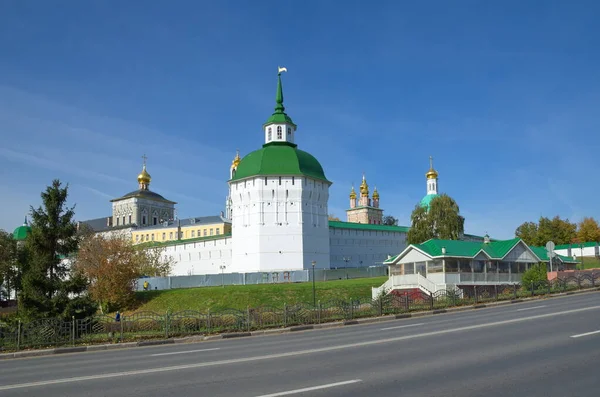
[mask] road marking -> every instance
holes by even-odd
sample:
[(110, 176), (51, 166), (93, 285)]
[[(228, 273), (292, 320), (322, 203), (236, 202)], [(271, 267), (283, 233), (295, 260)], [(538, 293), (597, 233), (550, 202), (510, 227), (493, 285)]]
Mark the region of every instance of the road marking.
[(154, 354), (149, 355), (151, 356), (164, 356), (168, 355), (185, 354), (209, 351), (220, 350), (220, 348), (212, 348), (208, 349), (203, 349), (186, 351), (176, 352), (160, 353)]
[(273, 397), (289, 395), (294, 394), (301, 393), (309, 391), (324, 389), (351, 384), (360, 382), (363, 380), (357, 379), (356, 380), (352, 380), (334, 383), (323, 385), (310, 387), (282, 392), (258, 396), (256, 397)]
[(581, 334), (576, 335), (572, 335), (571, 338), (577, 338), (591, 335), (598, 334), (600, 333), (600, 330), (596, 331), (594, 331)]
[(467, 326), (424, 333), (360, 342), (349, 344), (333, 346), (265, 355), (191, 364), (118, 372), (68, 378), (57, 379), (0, 386), (0, 391), (68, 383), (149, 374), (222, 365), (234, 364), (257, 361), (314, 354), (318, 353), (355, 348), (421, 338), (426, 337), (461, 332), (483, 328), (496, 327), (502, 325), (518, 323), (537, 319), (548, 318), (600, 309), (600, 305), (564, 311), (537, 315), (526, 317)]
[(383, 328), (381, 329), (382, 331), (396, 329), (412, 327), (417, 326), (423, 325), (426, 323), (416, 323), (418, 324), (413, 324), (398, 326)]
[(542, 308), (546, 307), (546, 305), (540, 305), (542, 306), (537, 306), (525, 308), (517, 309), (517, 311), (522, 311), (531, 310), (535, 309)]

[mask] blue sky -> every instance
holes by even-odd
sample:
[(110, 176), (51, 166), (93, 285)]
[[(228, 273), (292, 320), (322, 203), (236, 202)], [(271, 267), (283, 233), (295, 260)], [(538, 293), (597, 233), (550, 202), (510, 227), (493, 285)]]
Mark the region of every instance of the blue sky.
[(556, 214), (578, 222), (583, 216), (599, 217), (598, 195), (600, 104), (599, 3), (595, 1), (344, 1), (246, 1), (4, 1), (0, 4), (0, 228), (11, 230), (20, 224), (30, 205), (40, 205), (39, 194), (55, 177), (70, 184), (70, 197), (80, 220), (110, 215), (110, 199), (135, 189), (144, 152), (153, 178), (151, 189), (177, 202), (180, 217), (218, 214), (224, 208), (229, 166), (237, 148), (243, 156), (263, 144), (261, 125), (273, 111), (277, 65), (287, 66), (289, 72), (283, 75), (286, 111), (298, 125), (297, 144), (320, 159), (331, 185), (330, 212), (344, 219), (350, 185), (359, 183), (364, 170), (370, 185), (378, 188), (385, 213), (396, 216), (406, 226), (412, 210), (425, 193), (425, 175), (430, 154), (440, 175), (440, 190), (456, 199), (466, 220), (466, 232), (508, 239), (522, 222)]

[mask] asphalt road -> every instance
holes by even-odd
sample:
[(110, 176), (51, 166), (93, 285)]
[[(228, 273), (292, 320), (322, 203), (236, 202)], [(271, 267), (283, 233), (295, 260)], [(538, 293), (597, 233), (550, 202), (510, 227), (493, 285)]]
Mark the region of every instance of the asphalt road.
[(597, 368), (600, 357), (600, 293), (583, 294), (449, 314), (330, 329), (178, 345), (172, 345), (8, 360), (0, 361), (0, 396), (179, 396), (232, 396), (271, 397), (288, 395), (309, 396), (464, 396), (580, 397), (600, 395), (600, 381)]

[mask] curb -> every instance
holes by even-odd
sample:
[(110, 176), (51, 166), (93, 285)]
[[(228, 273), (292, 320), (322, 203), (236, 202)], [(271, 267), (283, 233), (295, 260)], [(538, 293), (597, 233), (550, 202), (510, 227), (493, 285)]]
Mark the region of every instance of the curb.
[(238, 332), (213, 335), (194, 335), (186, 337), (107, 344), (80, 346), (63, 347), (47, 349), (18, 351), (9, 353), (0, 353), (0, 360), (18, 358), (38, 357), (59, 354), (78, 353), (139, 347), (154, 346), (170, 344), (195, 343), (214, 340), (256, 336), (265, 336), (310, 330), (327, 329), (348, 326), (384, 322), (402, 319), (422, 317), (459, 312), (483, 308), (488, 308), (532, 301), (600, 291), (600, 286), (583, 290), (564, 292), (548, 295), (521, 298), (503, 301), (493, 301), (475, 305), (454, 307), (417, 312), (349, 320), (345, 320), (318, 324), (293, 326), (284, 328), (278, 328), (245, 332)]

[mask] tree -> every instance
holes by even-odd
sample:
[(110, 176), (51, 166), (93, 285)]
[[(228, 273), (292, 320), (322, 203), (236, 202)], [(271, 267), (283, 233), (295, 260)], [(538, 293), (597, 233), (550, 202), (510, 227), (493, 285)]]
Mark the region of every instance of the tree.
[(553, 218), (540, 217), (538, 223), (528, 222), (523, 223), (516, 229), (515, 234), (519, 238), (523, 239), (526, 244), (537, 246), (544, 246), (548, 241), (552, 241), (557, 245), (566, 244), (570, 244), (577, 234), (577, 225), (571, 222), (567, 219), (561, 219), (558, 215)]
[(539, 246), (538, 241), (538, 225), (533, 222), (525, 222), (518, 227), (515, 232), (515, 236), (521, 239), (528, 245)]
[(94, 312), (95, 308), (86, 295), (87, 280), (71, 270), (70, 261), (64, 259), (76, 251), (78, 244), (78, 238), (76, 232), (76, 226), (73, 221), (74, 213), (74, 207), (66, 208), (66, 202), (68, 195), (68, 185), (63, 188), (59, 180), (55, 180), (41, 193), (42, 205), (37, 209), (31, 208), (31, 233), (26, 240), (25, 247), (27, 254), (27, 263), (22, 268), (22, 284), (19, 299), (19, 311), (22, 316), (29, 319), (60, 316), (69, 318), (74, 315), (84, 317)]
[(383, 220), (383, 224), (385, 225), (396, 226), (398, 225), (398, 220), (394, 217), (390, 215), (386, 215), (388, 216), (384, 216)]
[(4, 293), (8, 298), (11, 294), (11, 291), (16, 291), (18, 280), (17, 255), (17, 245), (11, 234), (3, 230), (0, 230), (0, 288), (4, 288), (0, 292), (0, 301)]
[(80, 245), (75, 264), (76, 270), (90, 280), (89, 291), (90, 295), (94, 301), (98, 302), (103, 310), (111, 311), (124, 308), (131, 307), (134, 301), (134, 286), (135, 280), (144, 275), (151, 276), (165, 276), (170, 272), (173, 262), (172, 258), (164, 258), (163, 249), (156, 247), (146, 248), (135, 246), (130, 239), (116, 236), (112, 237), (91, 234), (84, 237)]
[(335, 216), (336, 215), (330, 214), (329, 213), (328, 220), (331, 221), (340, 221), (340, 218)]
[(543, 285), (547, 280), (547, 265), (544, 263), (539, 263), (532, 266), (524, 273), (522, 277), (521, 284), (523, 287), (528, 289), (532, 287), (532, 283), (534, 286), (534, 288)]
[(465, 219), (461, 216), (459, 206), (449, 195), (442, 194), (433, 198), (430, 203), (428, 208), (418, 205), (416, 206), (411, 215), (411, 228), (408, 233), (407, 238), (409, 244), (419, 244), (430, 239), (459, 240), (464, 233), (464, 223)]
[(597, 221), (592, 217), (584, 217), (584, 219), (578, 224), (577, 239), (580, 242), (600, 242), (600, 227)]

